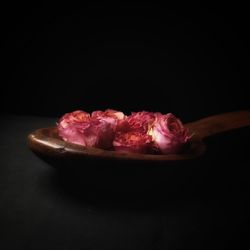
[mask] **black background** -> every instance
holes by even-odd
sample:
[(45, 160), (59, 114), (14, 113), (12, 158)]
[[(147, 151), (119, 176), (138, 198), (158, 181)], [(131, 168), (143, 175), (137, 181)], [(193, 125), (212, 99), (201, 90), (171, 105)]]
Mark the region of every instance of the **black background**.
[(86, 7), (46, 4), (11, 6), (5, 7), (6, 16), (3, 28), (5, 45), (4, 50), (4, 64), (2, 88), (1, 109), (6, 113), (46, 115), (59, 116), (66, 112), (78, 109), (89, 111), (108, 108), (120, 109), (127, 113), (131, 111), (148, 110), (174, 113), (186, 121), (216, 113), (249, 108), (247, 64), (249, 47), (247, 37), (249, 20), (245, 6), (229, 4), (200, 6), (187, 4), (181, 5), (160, 5), (150, 3), (117, 5), (95, 4), (86, 3)]
[(91, 179), (88, 175), (78, 177), (60, 174), (30, 152), (26, 144), (26, 136), (34, 129), (53, 125), (61, 114), (79, 109), (91, 112), (97, 109), (113, 108), (126, 112), (144, 110), (166, 112), (171, 112), (187, 122), (218, 113), (250, 108), (248, 85), (248, 59), (249, 51), (248, 26), (249, 20), (246, 6), (233, 4), (221, 5), (208, 5), (170, 4), (166, 6), (150, 3), (113, 5), (85, 3), (84, 7), (62, 4), (58, 5), (43, 3), (16, 5), (8, 4), (3, 7), (4, 19), (1, 32), (4, 41), (0, 107), (4, 118), (0, 125), (1, 140), (0, 187), (0, 248), (5, 249), (151, 249), (223, 249), (232, 246), (236, 249), (249, 245), (249, 209), (248, 205), (250, 194), (248, 169), (249, 165), (249, 127), (206, 139), (208, 149), (203, 158), (173, 170), (171, 180), (169, 167), (157, 173), (152, 167), (144, 185), (140, 168), (131, 168), (130, 176), (119, 173), (117, 179), (110, 176), (106, 166)]

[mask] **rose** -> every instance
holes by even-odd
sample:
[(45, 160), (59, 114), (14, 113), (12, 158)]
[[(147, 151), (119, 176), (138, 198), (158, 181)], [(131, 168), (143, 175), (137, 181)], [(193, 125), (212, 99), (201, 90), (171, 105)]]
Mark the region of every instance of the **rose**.
[(99, 120), (102, 120), (112, 125), (115, 131), (127, 131), (128, 123), (125, 121), (127, 116), (126, 115), (125, 116), (123, 112), (110, 109), (108, 109), (104, 111), (96, 111), (92, 112), (92, 115), (90, 116)]
[(82, 145), (86, 145), (82, 137), (81, 132), (82, 124), (88, 122), (90, 118), (90, 114), (80, 110), (75, 111), (70, 113), (66, 113), (59, 121), (57, 125), (58, 132), (59, 136), (63, 138), (63, 140)]
[(123, 112), (110, 109), (108, 109), (104, 111), (96, 111), (92, 112), (92, 113), (91, 117), (100, 118), (113, 118), (115, 120), (121, 120), (125, 118), (125, 116)]
[(140, 112), (133, 112), (132, 114), (121, 121), (117, 129), (116, 135), (113, 144), (115, 150), (117, 151), (137, 153), (150, 153), (153, 149), (152, 136), (148, 135), (148, 131), (151, 127), (155, 119), (154, 113), (144, 111)]
[(113, 146), (116, 151), (134, 153), (149, 153), (152, 149), (152, 137), (149, 135), (144, 133), (136, 132), (126, 132), (128, 133), (117, 132), (115, 138), (113, 142)]
[(65, 141), (81, 145), (87, 147), (94, 147), (106, 149), (110, 149), (112, 146), (112, 144), (114, 136), (114, 130), (111, 125), (103, 121), (102, 121), (95, 119), (89, 119), (89, 121), (78, 123), (73, 123), (66, 127), (68, 128), (63, 128), (59, 126), (58, 127), (59, 134)]
[(190, 137), (188, 134), (188, 130), (184, 127), (181, 121), (172, 114), (171, 113), (164, 115), (163, 115), (159, 113), (156, 115), (156, 119), (151, 129), (147, 134), (152, 135), (155, 146), (159, 151), (160, 153), (165, 154), (170, 154), (179, 153), (181, 150), (183, 146), (188, 140)]
[(73, 123), (77, 123), (86, 121), (90, 118), (90, 114), (86, 112), (81, 110), (78, 110), (70, 113), (66, 113), (59, 121), (60, 127), (61, 125), (64, 129), (65, 128), (69, 125)]
[(131, 131), (143, 133), (147, 133), (148, 131), (151, 127), (154, 122), (155, 118), (155, 114), (151, 112), (141, 111), (143, 112), (132, 112), (132, 114), (125, 119), (124, 123), (127, 123), (127, 131)]
[(91, 118), (89, 122), (83, 123), (81, 129), (80, 128), (81, 136), (84, 142), (83, 146), (90, 147), (95, 147), (104, 149), (108, 149), (112, 148), (112, 144), (114, 137), (115, 134), (114, 129), (112, 125), (102, 120), (99, 120), (95, 118)]
[(108, 109), (104, 111), (96, 111), (92, 112), (91, 117), (94, 118), (101, 120), (103, 120), (112, 125), (117, 126), (118, 123), (126, 117), (123, 112), (118, 111), (110, 109)]
[(99, 120), (95, 118), (91, 118), (89, 114), (83, 111), (74, 111), (76, 112), (69, 113), (63, 116), (60, 120), (57, 127), (59, 135), (66, 141), (77, 144), (87, 147), (96, 147), (105, 149), (109, 149), (112, 147), (112, 143), (114, 138), (114, 129), (112, 125), (107, 122), (103, 120)]
[(183, 125), (180, 120), (170, 113), (165, 115), (145, 111), (133, 113), (127, 117), (121, 112), (119, 111), (109, 109), (105, 111), (94, 111), (92, 115), (80, 110), (65, 114), (59, 121), (58, 126), (57, 126), (59, 135), (66, 141), (88, 147), (96, 147), (106, 149), (112, 149), (112, 147), (117, 151), (139, 153), (155, 153), (170, 154), (180, 152), (183, 146), (188, 140), (190, 137), (187, 130)]

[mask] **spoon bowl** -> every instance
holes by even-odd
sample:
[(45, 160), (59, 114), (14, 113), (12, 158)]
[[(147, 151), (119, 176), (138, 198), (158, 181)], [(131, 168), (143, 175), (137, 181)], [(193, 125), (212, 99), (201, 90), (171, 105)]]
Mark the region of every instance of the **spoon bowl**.
[(60, 166), (65, 165), (71, 165), (69, 166), (77, 165), (84, 166), (88, 162), (96, 163), (99, 162), (103, 163), (104, 161), (120, 163), (124, 163), (128, 167), (134, 165), (126, 163), (139, 163), (143, 165), (148, 164), (153, 165), (179, 163), (198, 158), (205, 152), (206, 148), (203, 139), (209, 136), (250, 125), (250, 111), (241, 111), (222, 114), (209, 117), (190, 123), (184, 124), (194, 135), (186, 146), (182, 153), (178, 154), (161, 155), (141, 154), (119, 152), (94, 148), (86, 148), (82, 146), (63, 141), (58, 135), (57, 128), (53, 127), (49, 128), (41, 128), (28, 135), (28, 145), (32, 151), (44, 160), (54, 165)]

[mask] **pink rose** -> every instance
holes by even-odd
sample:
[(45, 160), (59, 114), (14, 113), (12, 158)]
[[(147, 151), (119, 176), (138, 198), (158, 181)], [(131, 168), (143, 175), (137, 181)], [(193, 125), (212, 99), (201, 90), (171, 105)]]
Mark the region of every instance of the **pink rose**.
[(82, 123), (84, 123), (88, 122), (90, 118), (90, 114), (80, 110), (75, 111), (70, 113), (66, 113), (59, 121), (57, 125), (58, 132), (59, 136), (63, 138), (63, 140), (82, 145), (86, 145), (81, 135), (80, 130), (82, 127)]
[(156, 119), (153, 125), (151, 130), (149, 132), (150, 135), (152, 135), (154, 143), (156, 147), (163, 154), (172, 154), (180, 152), (180, 151), (185, 143), (187, 142), (190, 137), (188, 134), (188, 130), (184, 127), (181, 121), (172, 114), (171, 113), (164, 115), (158, 113), (156, 116)]
[(136, 132), (130, 132), (124, 133), (118, 132), (115, 137), (115, 138), (113, 142), (114, 149), (117, 151), (123, 152), (142, 153), (148, 153), (151, 151), (152, 147), (152, 138), (151, 136), (144, 133)]
[(115, 126), (117, 126), (118, 123), (126, 117), (123, 112), (118, 111), (110, 109), (108, 109), (104, 111), (96, 111), (92, 112), (91, 117), (97, 119), (106, 121), (106, 122)]
[(114, 129), (112, 125), (103, 120), (99, 120), (95, 118), (91, 118), (89, 114), (85, 112), (81, 111), (74, 111), (76, 112), (69, 113), (63, 116), (60, 120), (57, 127), (58, 129), (59, 136), (63, 138), (63, 140), (73, 143), (81, 145), (87, 147), (96, 147), (105, 149), (109, 149), (112, 147), (112, 143), (114, 138)]
[(73, 143), (81, 145), (85, 147), (95, 147), (105, 149), (113, 149), (117, 151), (139, 153), (153, 153), (170, 154), (179, 153), (190, 137), (187, 130), (183, 125), (180, 120), (170, 113), (165, 115), (158, 113), (147, 112), (145, 111), (133, 113), (128, 117), (119, 111), (109, 109), (105, 111), (95, 111), (90, 114), (80, 110), (65, 114), (59, 121), (57, 126), (59, 136), (63, 138), (63, 140)]
[(123, 112), (115, 110), (109, 109), (108, 109), (104, 111), (96, 111), (92, 112), (92, 115), (90, 116), (94, 117), (99, 118), (97, 117), (102, 117), (104, 118), (109, 117), (113, 118), (117, 120), (121, 120), (125, 118), (125, 116)]
[(94, 119), (96, 118), (91, 118), (89, 122), (82, 124), (82, 128), (80, 129), (82, 138), (83, 138), (84, 144), (81, 145), (89, 147), (95, 147), (105, 149), (110, 149), (112, 148), (112, 144), (114, 137), (115, 133), (114, 129), (112, 125), (102, 120)]
[(141, 111), (143, 112), (132, 112), (132, 114), (125, 119), (125, 122), (129, 123), (127, 127), (129, 131), (136, 131), (142, 133), (147, 133), (148, 131), (151, 127), (154, 122), (155, 118), (155, 114), (151, 112)]
[(90, 116), (90, 114), (84, 111), (79, 110), (69, 113), (67, 113), (59, 120), (59, 124), (62, 128), (66, 128), (67, 126), (73, 124), (71, 123), (76, 123), (83, 122), (89, 120)]
[(137, 153), (148, 153), (153, 152), (152, 136), (148, 135), (148, 131), (151, 127), (155, 119), (154, 113), (143, 111), (141, 112), (134, 112), (120, 123), (113, 144), (115, 150), (117, 151)]
[(113, 126), (115, 131), (127, 131), (128, 129), (128, 123), (126, 122), (126, 118), (127, 116), (122, 112), (110, 109), (108, 109), (104, 111), (93, 111), (91, 117), (101, 120), (103, 120), (112, 125)]

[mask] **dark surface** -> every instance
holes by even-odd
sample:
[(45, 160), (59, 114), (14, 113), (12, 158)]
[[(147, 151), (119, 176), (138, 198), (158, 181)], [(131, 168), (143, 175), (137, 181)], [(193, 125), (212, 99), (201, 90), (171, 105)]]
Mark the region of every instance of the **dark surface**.
[(124, 174), (119, 176), (119, 171), (114, 172), (118, 175), (112, 175), (104, 169), (111, 166), (103, 166), (102, 171), (98, 170), (91, 176), (82, 176), (78, 174), (63, 173), (53, 168), (38, 158), (27, 148), (26, 139), (28, 133), (40, 127), (53, 126), (56, 119), (21, 116), (4, 116), (1, 122), (0, 129), (1, 146), (0, 173), (0, 249), (54, 249), (174, 249), (226, 249), (230, 246), (236, 249), (249, 249), (248, 235), (249, 209), (248, 205), (250, 193), (248, 169), (250, 164), (249, 157), (249, 127), (211, 138), (207, 140), (208, 150), (205, 156), (200, 160), (178, 167), (178, 171), (172, 173), (171, 179), (166, 174), (170, 174), (169, 170), (154, 171), (153, 165), (146, 183), (143, 170), (135, 170), (133, 175)]
[(27, 148), (26, 139), (29, 132), (41, 127), (54, 126), (56, 119), (43, 118), (42, 116), (60, 116), (67, 112), (80, 109), (90, 112), (96, 109), (114, 108), (128, 113), (142, 110), (171, 112), (187, 123), (210, 115), (250, 108), (248, 63), (249, 59), (249, 9), (241, 3), (214, 4), (170, 4), (166, 6), (151, 3), (106, 5), (84, 2), (84, 8), (66, 3), (54, 4), (45, 2), (32, 4), (5, 2), (3, 8), (3, 23), (1, 33), (4, 42), (2, 60), (4, 62), (0, 95), (0, 110), (5, 116), (1, 115), (0, 132), (0, 250), (11, 249), (35, 250), (40, 249), (94, 249), (153, 249), (228, 249), (230, 245), (235, 249), (249, 249), (249, 209), (247, 205), (250, 195), (249, 178), (250, 129), (242, 129), (208, 139), (208, 151), (202, 159), (174, 168), (161, 169), (152, 167), (145, 169), (135, 167), (128, 171), (120, 166), (84, 166), (80, 174), (73, 171), (64, 172), (56, 170), (38, 158)]
[(211, 4), (171, 3), (166, 6), (155, 3), (118, 4), (110, 6), (106, 3), (100, 4), (84, 1), (84, 7), (68, 4), (42, 3), (14, 5), (10, 2), (6, 2), (5, 15), (2, 35), (4, 42), (2, 59), (4, 63), (0, 95), (0, 110), (6, 113), (30, 115), (59, 116), (67, 112), (79, 109), (90, 111), (98, 109), (113, 108), (127, 112), (145, 110), (170, 112), (188, 121), (218, 113), (228, 112), (250, 108), (248, 85), (249, 81), (249, 39), (248, 35), (249, 23), (248, 8), (241, 3)]

